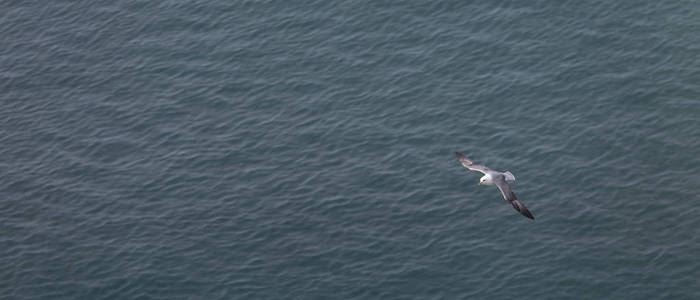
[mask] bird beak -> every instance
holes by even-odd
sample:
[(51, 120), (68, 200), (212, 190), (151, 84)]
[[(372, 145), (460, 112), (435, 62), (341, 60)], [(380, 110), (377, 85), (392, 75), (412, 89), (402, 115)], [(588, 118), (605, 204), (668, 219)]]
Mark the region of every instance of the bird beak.
[(481, 184), (481, 182), (477, 183), (477, 186), (480, 186)]

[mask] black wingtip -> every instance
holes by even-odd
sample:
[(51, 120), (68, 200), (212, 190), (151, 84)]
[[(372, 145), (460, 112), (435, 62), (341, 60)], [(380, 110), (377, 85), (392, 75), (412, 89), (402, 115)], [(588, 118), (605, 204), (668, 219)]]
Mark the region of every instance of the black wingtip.
[(461, 153), (457, 152), (455, 152), (457, 159), (463, 162), (466, 162), (468, 166), (469, 165), (472, 164), (471, 160), (469, 160), (466, 156)]
[(511, 203), (514, 209), (519, 212), (526, 217), (530, 219), (535, 220), (534, 216), (532, 214), (521, 202), (516, 199), (511, 202)]

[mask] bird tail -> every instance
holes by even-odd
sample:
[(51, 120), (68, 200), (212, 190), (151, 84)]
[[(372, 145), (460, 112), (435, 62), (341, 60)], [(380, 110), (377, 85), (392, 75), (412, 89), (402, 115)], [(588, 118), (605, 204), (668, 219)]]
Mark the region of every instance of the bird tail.
[(527, 217), (533, 220), (535, 219), (531, 212), (520, 202), (516, 199), (514, 199), (511, 203), (515, 210), (519, 212), (526, 217)]
[(514, 176), (511, 172), (507, 171), (505, 173), (504, 171), (505, 179), (508, 181), (515, 181), (515, 177)]

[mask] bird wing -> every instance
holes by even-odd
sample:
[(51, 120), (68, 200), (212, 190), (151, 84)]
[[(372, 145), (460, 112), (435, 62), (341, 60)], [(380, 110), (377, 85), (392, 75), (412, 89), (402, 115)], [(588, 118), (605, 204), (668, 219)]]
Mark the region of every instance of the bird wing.
[(501, 175), (493, 179), (495, 183), (501, 192), (505, 200), (506, 200), (512, 205), (515, 210), (519, 212), (523, 215), (529, 218), (534, 220), (534, 216), (532, 214), (525, 206), (525, 205), (518, 201), (514, 193), (506, 181), (505, 176)]
[(465, 168), (475, 171), (478, 171), (482, 173), (486, 174), (491, 171), (490, 169), (482, 165), (479, 165), (475, 164), (465, 156), (462, 154), (456, 151), (456, 155), (459, 160)]

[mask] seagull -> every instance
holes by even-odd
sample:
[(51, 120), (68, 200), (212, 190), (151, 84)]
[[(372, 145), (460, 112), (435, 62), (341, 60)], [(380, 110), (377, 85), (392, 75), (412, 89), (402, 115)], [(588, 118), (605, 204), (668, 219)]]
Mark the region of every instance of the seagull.
[(478, 185), (496, 185), (499, 189), (504, 197), (513, 207), (517, 211), (526, 217), (534, 220), (534, 217), (530, 211), (518, 200), (508, 184), (507, 181), (515, 181), (513, 174), (507, 171), (505, 172), (500, 172), (492, 170), (482, 165), (475, 164), (465, 156), (459, 152), (455, 152), (457, 157), (464, 167), (473, 171), (478, 171), (484, 174)]

